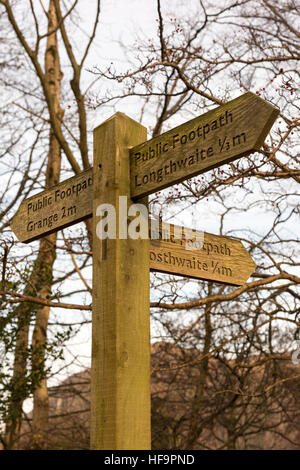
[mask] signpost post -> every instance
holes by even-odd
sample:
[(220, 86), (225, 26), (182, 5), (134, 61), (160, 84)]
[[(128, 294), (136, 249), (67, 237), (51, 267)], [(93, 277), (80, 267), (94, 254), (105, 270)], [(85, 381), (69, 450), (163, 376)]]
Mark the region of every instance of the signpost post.
[(20, 241), (27, 243), (93, 216), (93, 293), (92, 348), (91, 437), (91, 448), (119, 450), (150, 449), (150, 336), (149, 313), (149, 270), (159, 271), (234, 285), (243, 285), (255, 268), (255, 264), (239, 240), (204, 233), (203, 244), (191, 250), (187, 245), (188, 239), (175, 237), (176, 226), (170, 226), (170, 233), (167, 239), (128, 238), (126, 226), (122, 226), (118, 215), (116, 219), (116, 232), (120, 235), (114, 238), (99, 236), (97, 225), (98, 207), (104, 203), (115, 208), (117, 215), (120, 210), (121, 198), (125, 196), (129, 202), (137, 199), (147, 207), (147, 195), (259, 149), (280, 111), (250, 92), (238, 98), (149, 141), (146, 141), (146, 128), (119, 112), (94, 130), (94, 164), (92, 168), (22, 202), (11, 224), (12, 229)]
[[(93, 296), (92, 341), (91, 442), (91, 449), (145, 450), (151, 448), (150, 419), (150, 377), (149, 258), (149, 239), (100, 239), (96, 234), (96, 217), (93, 217)], [(111, 204), (119, 213), (119, 195), (130, 197), (130, 189), (128, 147), (135, 145), (146, 139), (146, 128), (122, 114), (118, 113), (94, 130), (94, 165), (93, 170), (94, 188), (93, 213), (96, 214), (98, 206), (102, 203)], [(117, 216), (117, 232), (120, 227)]]

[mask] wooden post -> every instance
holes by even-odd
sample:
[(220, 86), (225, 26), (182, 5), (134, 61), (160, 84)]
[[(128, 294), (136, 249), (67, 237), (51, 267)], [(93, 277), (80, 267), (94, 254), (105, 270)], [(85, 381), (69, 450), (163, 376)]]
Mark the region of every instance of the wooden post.
[[(149, 240), (137, 239), (118, 239), (119, 227), (119, 196), (127, 196), (128, 208), (132, 203), (130, 196), (130, 171), (129, 148), (146, 140), (147, 134), (145, 127), (121, 113), (117, 113), (94, 130), (93, 203), (93, 301), (92, 338), (91, 442), (91, 450), (149, 450), (151, 443), (150, 420), (150, 345), (149, 287)], [(116, 210), (116, 239), (100, 240), (95, 233), (99, 219), (96, 215), (97, 206), (105, 203), (112, 204)]]

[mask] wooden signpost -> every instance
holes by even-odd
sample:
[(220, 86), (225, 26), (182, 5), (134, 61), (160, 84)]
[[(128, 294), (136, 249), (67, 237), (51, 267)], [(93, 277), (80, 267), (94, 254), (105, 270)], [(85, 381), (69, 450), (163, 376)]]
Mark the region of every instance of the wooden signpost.
[(86, 219), (92, 216), (93, 201), (92, 194), (93, 185), (92, 168), (53, 187), (23, 201), (11, 223), (11, 227), (18, 239), (22, 242), (27, 243), (40, 238)]
[(166, 234), (165, 241), (161, 235), (158, 239), (150, 239), (150, 270), (179, 275), (193, 278), (213, 281), (230, 285), (243, 285), (248, 279), (256, 268), (256, 265), (240, 240), (194, 231), (190, 238), (185, 236), (186, 228), (176, 226), (177, 230), (177, 235), (180, 231), (183, 237), (174, 236), (175, 228), (174, 224), (167, 228), (170, 234)]
[[(91, 449), (111, 450), (150, 449), (151, 441), (150, 422), (150, 338), (149, 299), (149, 271), (153, 270), (236, 285), (244, 284), (255, 268), (255, 264), (239, 240), (204, 233), (203, 244), (190, 249), (189, 240), (175, 237), (176, 226), (171, 226), (169, 238), (135, 239), (129, 237), (103, 238), (97, 236), (97, 219), (99, 205), (106, 203), (114, 207), (118, 214), (121, 197), (126, 197), (130, 205), (135, 199), (147, 206), (146, 195), (259, 149), (279, 112), (276, 108), (250, 92), (224, 105), (151, 140), (146, 142), (146, 128), (121, 113), (117, 113), (94, 130), (94, 163), (92, 168), (22, 202), (11, 224), (12, 229), (20, 241), (27, 243), (45, 236), (50, 233), (79, 222), (93, 216), (93, 305), (92, 328)], [(117, 216), (116, 222), (118, 234), (120, 222)]]
[(94, 156), (93, 177), (94, 183), (93, 206), (93, 299), (92, 326), (91, 433), (91, 449), (115, 449), (120, 450), (151, 449), (150, 417), (150, 323), (149, 312), (150, 308), (149, 289), (149, 239), (99, 239), (97, 235), (97, 208), (102, 203), (112, 204), (119, 213), (119, 195), (126, 196), (130, 202), (130, 189), (128, 148), (146, 139), (146, 129), (140, 124), (121, 113), (117, 113), (94, 130)]
[(135, 198), (144, 196), (160, 190), (217, 167), (260, 149), (279, 112), (279, 110), (253, 93), (249, 92), (221, 106), (135, 147), (130, 151), (131, 167), (131, 196)]
[[(150, 271), (157, 271), (205, 280), (210, 280), (231, 285), (243, 285), (255, 269), (255, 263), (239, 240), (196, 231), (191, 229), (191, 239), (185, 236), (186, 227), (177, 227), (177, 233), (174, 225), (164, 223), (156, 239), (151, 238), (151, 220), (149, 220), (149, 234), (150, 242), (149, 255)], [(22, 202), (18, 211), (11, 224), (13, 231), (21, 242), (27, 243), (56, 231), (75, 224), (92, 217), (93, 213), (93, 181), (92, 168), (76, 176), (71, 178), (48, 190), (42, 192)], [(55, 195), (62, 195), (70, 193), (68, 206), (63, 200), (55, 205)], [(197, 241), (192, 249), (186, 245), (192, 243), (192, 237), (203, 240), (203, 247)], [(78, 188), (71, 194), (69, 188)], [(179, 232), (182, 234), (181, 238), (175, 237)], [(82, 197), (79, 196), (78, 191), (82, 193)]]

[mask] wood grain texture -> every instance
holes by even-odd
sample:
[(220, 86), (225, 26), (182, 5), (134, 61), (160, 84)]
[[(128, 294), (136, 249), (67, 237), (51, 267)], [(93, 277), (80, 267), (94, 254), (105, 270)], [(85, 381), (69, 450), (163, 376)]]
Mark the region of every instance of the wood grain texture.
[(27, 243), (45, 236), (79, 222), (87, 218), (92, 216), (92, 196), (93, 190), (92, 169), (89, 169), (67, 180), (23, 201), (11, 223), (11, 228), (17, 237), (22, 242)]
[[(175, 227), (171, 226), (172, 241), (160, 240), (151, 240), (149, 254), (150, 270), (158, 271), (220, 282), (235, 285), (241, 285), (245, 283), (253, 271), (255, 265), (240, 241), (205, 233), (204, 249), (198, 250), (186, 250), (184, 238), (179, 245), (172, 235)], [(24, 201), (13, 221), (12, 227), (19, 240), (26, 243), (73, 224), (77, 223), (81, 220), (92, 217), (93, 205), (93, 168), (75, 177), (69, 179), (49, 190), (43, 192)], [(28, 207), (37, 206), (39, 200), (43, 205), (45, 201), (55, 200), (55, 194), (62, 194), (74, 186), (80, 192), (69, 197), (69, 203), (65, 203), (65, 198), (57, 203), (48, 205), (28, 214)], [(52, 227), (37, 227), (29, 233), (26, 229), (30, 223), (35, 224), (40, 220), (52, 220), (55, 214), (62, 214), (66, 212), (65, 218), (54, 219)], [(67, 212), (69, 207), (73, 208), (71, 214)], [(230, 252), (230, 256), (225, 254)], [(148, 237), (151, 238), (151, 232)]]
[(135, 199), (152, 193), (239, 158), (260, 149), (280, 110), (251, 92), (249, 92), (221, 106), (135, 147), (130, 151), (131, 171), (131, 196)]
[[(254, 94), (249, 92), (232, 101), (169, 131), (149, 141), (145, 141), (138, 145), (133, 145), (130, 151), (130, 193), (132, 198), (140, 198), (159, 190), (226, 163), (260, 149), (266, 136), (279, 113), (279, 110)], [(27, 243), (92, 216), (92, 179), (93, 169), (88, 170), (22, 202), (11, 224), (12, 229), (20, 241)]]
[[(256, 267), (255, 263), (243, 245), (241, 241), (222, 236), (213, 235), (205, 232), (192, 231), (195, 233), (185, 236), (183, 227), (170, 225), (170, 236), (167, 241), (162, 239), (162, 233), (160, 228), (160, 239), (151, 239), (149, 255), (151, 270), (193, 278), (213, 281), (230, 285), (243, 285), (248, 279), (254, 271)], [(177, 227), (177, 233), (181, 232), (183, 234), (182, 238), (174, 238), (174, 227)], [(187, 249), (195, 239), (194, 249)]]
[[(149, 240), (117, 239), (100, 240), (96, 235), (93, 242), (93, 307), (92, 330), (92, 382), (91, 405), (91, 449), (104, 450), (150, 449), (151, 442), (150, 421), (150, 346), (149, 267)], [(94, 130), (94, 163), (93, 172), (94, 188), (93, 233), (96, 233), (99, 217), (96, 216), (97, 207), (103, 203), (112, 204), (118, 211), (120, 195), (130, 197), (130, 185), (129, 148), (146, 139), (146, 129), (123, 114), (118, 113)]]

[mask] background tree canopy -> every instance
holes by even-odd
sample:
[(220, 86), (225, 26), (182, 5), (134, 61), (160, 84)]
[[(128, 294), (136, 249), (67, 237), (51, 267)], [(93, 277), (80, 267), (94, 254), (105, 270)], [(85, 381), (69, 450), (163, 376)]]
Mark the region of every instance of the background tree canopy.
[[(300, 4), (295, 0), (227, 0), (219, 4), (206, 0), (172, 1), (70, 0), (0, 0), (0, 85), (1, 89), (0, 214), (1, 283), (0, 288), (0, 436), (3, 449), (88, 448), (88, 418), (74, 431), (73, 417), (85, 416), (89, 409), (88, 375), (68, 377), (90, 367), (92, 233), (90, 220), (27, 245), (18, 243), (10, 229), (10, 222), (22, 200), (92, 166), (92, 130), (118, 110), (147, 126), (149, 139), (204, 113), (250, 90), (280, 109), (280, 115), (260, 151), (149, 196), (150, 210), (163, 213), (163, 220), (212, 233), (240, 238), (258, 267), (245, 285), (236, 287), (151, 272), (152, 380), (152, 439), (154, 449), (212, 449), (299, 448), (299, 366), (290, 359), (299, 339), (299, 185), (300, 181), (299, 124)], [(65, 408), (50, 399), (59, 389)], [(74, 385), (78, 377), (85, 384), (83, 388)], [(23, 406), (32, 398), (32, 410)], [(74, 404), (79, 396), (85, 405)]]

